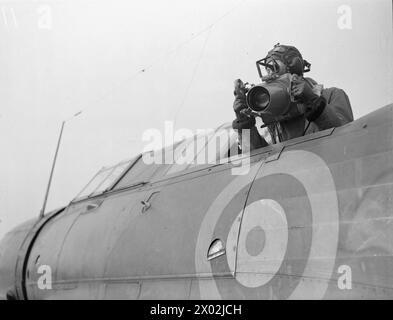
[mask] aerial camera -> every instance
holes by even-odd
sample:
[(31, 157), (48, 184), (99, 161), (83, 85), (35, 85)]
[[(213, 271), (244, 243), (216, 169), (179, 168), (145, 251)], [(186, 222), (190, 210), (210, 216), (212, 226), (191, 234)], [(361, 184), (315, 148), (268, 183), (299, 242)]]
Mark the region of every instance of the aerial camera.
[[(245, 112), (247, 115), (259, 116), (263, 119), (265, 124), (272, 122), (281, 121), (295, 117), (298, 109), (290, 107), (298, 102), (296, 98), (292, 94), (292, 88), (293, 82), (298, 76), (297, 74), (285, 73), (281, 75), (274, 73), (266, 75), (262, 74), (261, 66), (266, 67), (265, 59), (256, 61), (259, 75), (263, 83), (256, 85), (245, 83), (244, 88), (246, 95), (246, 100), (248, 108)], [(309, 70), (305, 69), (305, 73)]]

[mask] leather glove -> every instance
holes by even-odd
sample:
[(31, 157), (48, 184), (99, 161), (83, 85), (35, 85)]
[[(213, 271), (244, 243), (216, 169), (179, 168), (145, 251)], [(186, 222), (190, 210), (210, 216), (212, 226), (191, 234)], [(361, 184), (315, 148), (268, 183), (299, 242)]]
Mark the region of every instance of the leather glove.
[(311, 85), (304, 79), (296, 76), (293, 76), (291, 92), (294, 97), (295, 97), (296, 101), (307, 104), (312, 103), (316, 100), (319, 96), (313, 92)]
[(246, 90), (243, 82), (239, 79), (236, 79), (234, 83), (234, 90), (235, 100), (233, 106), (233, 108), (236, 114), (237, 118), (243, 118), (246, 116), (241, 114), (241, 111), (247, 109), (246, 98)]
[(239, 79), (234, 80), (234, 91), (235, 99), (233, 104), (233, 108), (236, 114), (236, 118), (232, 124), (233, 129), (249, 129), (256, 125), (255, 117), (248, 113), (247, 112), (248, 109), (246, 101), (246, 89), (244, 83)]
[(234, 85), (235, 87), (233, 93), (235, 96), (235, 100), (233, 103), (233, 109), (236, 113), (236, 117), (239, 119), (249, 118), (250, 117), (243, 113), (246, 109), (247, 111), (246, 93), (246, 88), (244, 85), (243, 81), (239, 80), (241, 79), (236, 79)]
[(294, 76), (292, 81), (292, 85), (291, 92), (295, 98), (301, 113), (304, 113), (308, 121), (313, 121), (317, 119), (321, 115), (325, 108), (327, 103), (325, 98), (314, 93), (312, 88), (310, 84), (304, 79), (296, 76)]
[(246, 88), (242, 80), (240, 79), (236, 79), (234, 82), (234, 95), (237, 96), (244, 96), (245, 99), (246, 92)]

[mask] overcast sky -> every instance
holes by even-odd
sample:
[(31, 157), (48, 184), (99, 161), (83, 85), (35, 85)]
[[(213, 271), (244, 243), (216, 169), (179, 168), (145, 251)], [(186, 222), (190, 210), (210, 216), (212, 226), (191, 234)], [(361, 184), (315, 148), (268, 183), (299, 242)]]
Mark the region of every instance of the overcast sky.
[(393, 77), (392, 0), (318, 1), (239, 0), (173, 1), (154, 0), (134, 1), (69, 0), (65, 1), (16, 1), (0, 1), (0, 107), (0, 237), (13, 226), (29, 218), (38, 216), (43, 199), (61, 122), (82, 109), (83, 113), (66, 124), (47, 210), (67, 204), (102, 166), (116, 163), (141, 152), (146, 143), (142, 141), (142, 133), (149, 128), (164, 129), (164, 121), (176, 119), (176, 128), (202, 129), (216, 127), (223, 123), (232, 121), (233, 82), (237, 77), (252, 83), (258, 83), (255, 61), (263, 57), (277, 43), (295, 45), (312, 65), (308, 75), (326, 87), (335, 86), (344, 89), (349, 96), (356, 119), (393, 101), (392, 81)]

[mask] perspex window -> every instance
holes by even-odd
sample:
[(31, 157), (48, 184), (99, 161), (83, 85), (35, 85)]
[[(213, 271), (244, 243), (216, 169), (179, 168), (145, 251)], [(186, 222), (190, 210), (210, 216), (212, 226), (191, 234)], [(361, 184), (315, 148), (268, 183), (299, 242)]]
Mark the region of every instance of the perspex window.
[(116, 165), (108, 167), (103, 167), (93, 178), (82, 190), (75, 199), (81, 199), (97, 195), (109, 190), (112, 186), (121, 176), (134, 160), (132, 159), (123, 161)]

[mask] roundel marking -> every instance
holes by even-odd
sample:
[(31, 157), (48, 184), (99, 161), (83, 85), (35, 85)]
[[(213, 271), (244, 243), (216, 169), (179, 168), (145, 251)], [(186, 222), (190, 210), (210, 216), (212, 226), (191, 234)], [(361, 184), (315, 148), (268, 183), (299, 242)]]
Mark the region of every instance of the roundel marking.
[[(337, 196), (334, 181), (330, 171), (325, 162), (317, 155), (309, 151), (295, 150), (283, 153), (278, 161), (271, 162), (264, 164), (257, 178), (258, 180), (276, 174), (285, 174), (293, 176), (301, 183), (306, 191), (311, 206), (312, 216), (312, 238), (310, 250), (302, 276), (309, 278), (326, 279), (326, 281), (311, 282), (307, 283), (300, 281), (289, 297), (289, 299), (322, 299), (328, 287), (328, 281), (333, 271), (337, 249), (339, 221)], [(236, 253), (231, 252), (232, 247), (236, 246), (236, 242), (234, 229), (238, 223), (233, 224), (227, 238), (228, 265), (233, 272), (237, 261), (236, 280), (244, 286), (257, 290), (269, 281), (275, 274), (284, 257), (288, 230), (272, 235), (267, 227), (267, 223), (275, 223), (279, 226), (286, 226), (285, 212), (275, 201), (263, 198), (248, 205), (245, 212), (247, 216), (240, 213), (235, 222), (243, 217), (239, 238), (236, 259)], [(202, 222), (196, 245), (195, 260), (196, 271), (200, 275), (212, 275), (211, 265), (203, 258), (212, 236), (216, 225), (225, 207), (236, 195), (243, 188), (250, 183), (250, 177), (254, 177), (258, 166), (253, 166), (249, 175), (237, 177), (223, 190), (209, 208)], [(199, 286), (201, 298), (222, 298), (214, 281), (199, 281)], [(247, 239), (256, 227), (262, 229), (265, 237), (263, 247), (259, 253), (257, 248), (247, 249)], [(242, 276), (242, 267), (248, 271), (255, 266), (258, 270), (258, 274), (263, 274), (263, 271), (268, 271), (263, 276), (255, 275)], [(266, 263), (261, 269), (262, 263), (255, 263), (255, 253), (260, 257), (268, 257), (275, 263)], [(266, 220), (261, 220), (257, 215), (262, 205), (266, 214)], [(278, 250), (272, 253), (273, 245), (268, 245), (273, 239), (276, 243)], [(249, 232), (243, 232), (247, 227)]]
[[(247, 206), (241, 226), (240, 236), (239, 234), (236, 275), (236, 280), (246, 287), (255, 288), (264, 285), (272, 279), (279, 269), (281, 265), (286, 252), (288, 237), (288, 227), (286, 217), (283, 209), (276, 201), (269, 199), (262, 199)], [(263, 233), (263, 243), (258, 236), (251, 239), (246, 239), (259, 231)], [(255, 252), (261, 251), (255, 255), (249, 253)], [(250, 246), (258, 247), (251, 249)]]
[(257, 227), (254, 227), (248, 232), (246, 240), (246, 250), (248, 254), (254, 257), (259, 255), (263, 250), (265, 246), (265, 241), (266, 237), (265, 232), (260, 226), (255, 226)]

